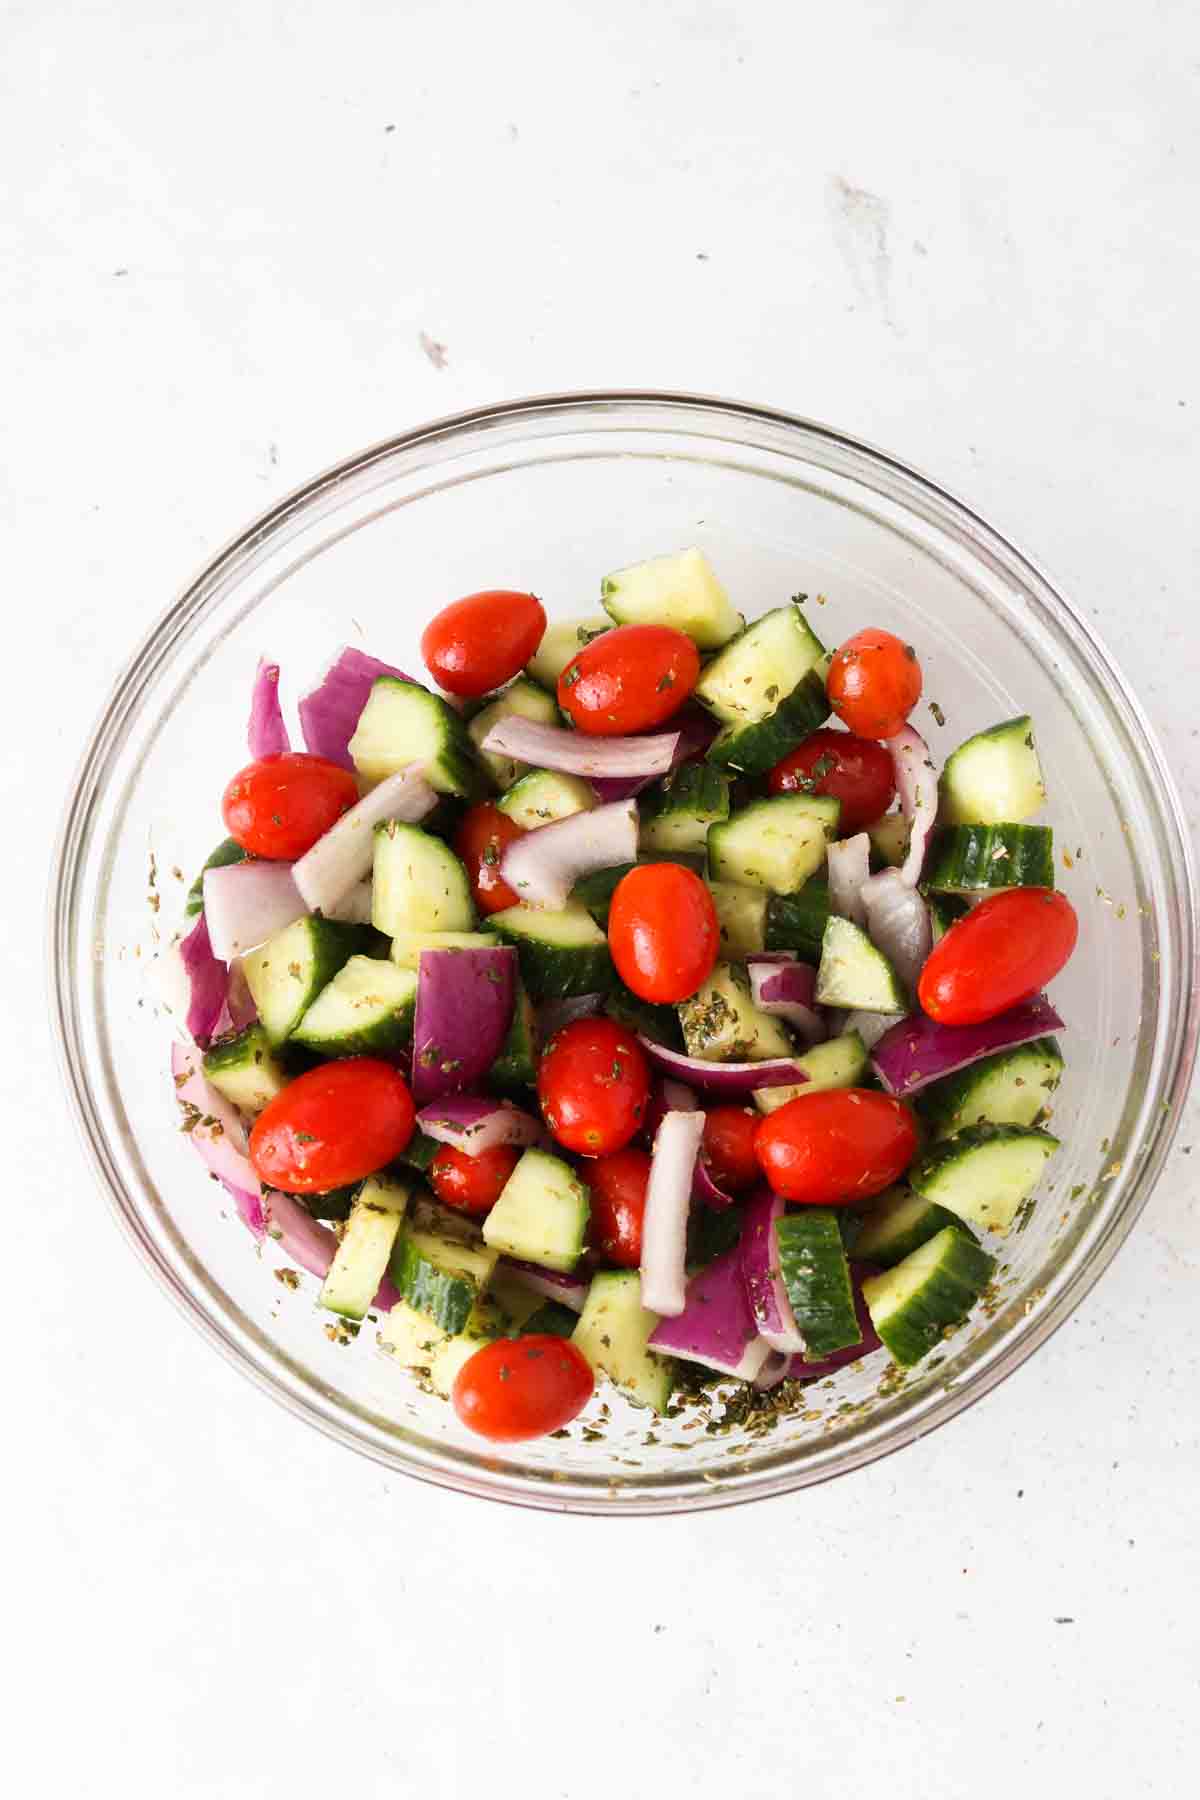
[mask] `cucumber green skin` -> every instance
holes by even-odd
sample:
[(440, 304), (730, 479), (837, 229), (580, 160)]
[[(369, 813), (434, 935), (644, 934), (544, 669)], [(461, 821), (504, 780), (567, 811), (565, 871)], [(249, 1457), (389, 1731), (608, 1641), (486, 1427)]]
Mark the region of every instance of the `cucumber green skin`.
[[(883, 1196), (880, 1204), (863, 1221), (853, 1247), (855, 1257), (880, 1269), (891, 1268), (949, 1226), (963, 1231), (962, 1222), (946, 1208), (903, 1190), (896, 1190), (893, 1194)], [(901, 1202), (905, 1203), (905, 1211), (913, 1214), (902, 1224), (892, 1225), (891, 1208)]]
[(806, 1345), (805, 1357), (813, 1361), (861, 1342), (847, 1258), (835, 1210), (807, 1207), (784, 1214), (776, 1228), (780, 1274)]
[(322, 1221), (342, 1222), (348, 1219), (352, 1206), (363, 1184), (358, 1182), (326, 1193), (298, 1194), (293, 1196), (313, 1218)]
[(505, 1043), (489, 1074), (489, 1084), (502, 1094), (516, 1094), (535, 1084), (539, 1051), (539, 1036), (535, 1011), (523, 984), (518, 984), (513, 1017)]
[(563, 1338), (571, 1338), (578, 1322), (578, 1315), (568, 1307), (556, 1301), (548, 1300), (528, 1318), (515, 1335), (551, 1335)]
[(604, 1009), (606, 1015), (627, 1029), (645, 1036), (668, 1049), (679, 1050), (683, 1049), (683, 1037), (675, 1008), (667, 1005), (658, 1005), (642, 1001), (619, 982), (606, 999)]
[(571, 898), (584, 905), (601, 928), (606, 928), (612, 895), (622, 879), (635, 867), (663, 863), (670, 863), (689, 868), (694, 872), (702, 874), (706, 866), (706, 856), (700, 853), (665, 851), (639, 855), (636, 863), (622, 863), (607, 869), (594, 872), (580, 880), (573, 889)]
[(735, 1206), (720, 1210), (697, 1205), (692, 1211), (688, 1223), (687, 1260), (689, 1265), (707, 1265), (732, 1248), (740, 1238), (743, 1221), (742, 1208)]
[(440, 793), (460, 796), (469, 802), (481, 798), (486, 792), (489, 784), (477, 758), (475, 747), (459, 714), (440, 696), (416, 683), (384, 675), (373, 684), (371, 697), (380, 689), (408, 690), (422, 696), (438, 726), (442, 738), (435, 760), (426, 760), (424, 766), (427, 781)]
[[(916, 1111), (934, 1139), (946, 1138), (968, 1126), (983, 1123), (1032, 1126), (1058, 1085), (1065, 1065), (1056, 1040), (1047, 1036), (1010, 1051), (1000, 1052), (927, 1086), (915, 1099)], [(1011, 1075), (1014, 1090), (1004, 1109), (1005, 1117), (999, 1121), (979, 1112), (976, 1098), (981, 1089), (1006, 1073)]]
[(645, 790), (638, 800), (642, 845), (648, 849), (662, 847), (669, 850), (701, 852), (706, 849), (708, 825), (728, 819), (730, 811), (730, 779), (716, 769), (703, 765), (684, 765), (673, 775)]
[(935, 944), (958, 919), (964, 917), (969, 910), (969, 904), (959, 896), (950, 894), (927, 894), (927, 899), (932, 927), (932, 940)]
[(443, 1147), (440, 1142), (417, 1130), (405, 1149), (389, 1167), (402, 1174), (412, 1171), (423, 1174), (427, 1171), (439, 1150)]
[(269, 1056), (268, 1041), (261, 1025), (255, 1021), (236, 1033), (215, 1040), (203, 1056), (202, 1065), (205, 1076), (210, 1080), (226, 1071), (237, 1071), (262, 1062)]
[(830, 709), (824, 682), (820, 673), (812, 669), (768, 717), (758, 723), (726, 725), (706, 752), (706, 760), (719, 767), (750, 775), (765, 774), (828, 718)]
[(250, 859), (250, 854), (232, 839), (228, 837), (212, 851), (202, 866), (188, 893), (185, 911), (186, 917), (195, 917), (204, 910), (203, 887), (204, 875), (209, 869), (224, 867)]
[(795, 950), (802, 959), (819, 962), (823, 937), (830, 914), (827, 880), (822, 877), (813, 877), (798, 890), (788, 895), (773, 895), (768, 902), (765, 947), (768, 951)]
[(508, 932), (503, 925), (496, 925), (499, 914), (492, 916), (491, 928), (496, 930), (502, 941), (517, 948), (521, 980), (529, 994), (538, 1001), (608, 992), (615, 984), (616, 976), (607, 944), (579, 946), (556, 946), (534, 942), (521, 934)]
[[(863, 1291), (876, 1331), (895, 1362), (904, 1367), (914, 1366), (943, 1341), (948, 1333), (963, 1322), (993, 1276), (996, 1260), (981, 1248), (960, 1224), (927, 1241), (930, 1245), (944, 1241), (944, 1248), (936, 1265), (918, 1291), (888, 1317), (877, 1314), (874, 1301), (881, 1285), (894, 1273), (893, 1269), (863, 1281)], [(904, 1269), (904, 1262), (894, 1265), (897, 1270)]]
[[(295, 979), (295, 1003), (289, 1015), (278, 1014), (273, 1026), (264, 1016), (261, 1021), (274, 1048), (289, 1038), (318, 994), (354, 954), (370, 955), (380, 939), (372, 927), (343, 924), (311, 914), (304, 922), (309, 964), (308, 979)], [(262, 1015), (264, 1010), (258, 994), (254, 992), (253, 968), (262, 951), (257, 951), (243, 961), (249, 986)], [(285, 934), (281, 933), (262, 948), (268, 951)]]
[(1054, 887), (1053, 833), (1050, 827), (1000, 823), (995, 825), (961, 825), (944, 827), (935, 835), (924, 885), (931, 891), (958, 894), (1025, 886)]
[(413, 995), (403, 1005), (388, 1009), (384, 1015), (371, 1022), (324, 1035), (306, 1034), (305, 1019), (301, 1020), (293, 1035), (293, 1041), (302, 1044), (328, 1060), (359, 1056), (386, 1054), (398, 1049), (411, 1040), (415, 1013), (416, 996), (414, 983)]
[(405, 1234), (396, 1241), (389, 1263), (389, 1274), (401, 1297), (413, 1308), (429, 1317), (442, 1329), (453, 1335), (462, 1331), (479, 1294), (478, 1285), (466, 1275), (444, 1270), (424, 1256)]
[[(984, 1147), (1035, 1139), (1041, 1142), (1049, 1154), (1058, 1149), (1060, 1141), (1049, 1133), (1031, 1128), (985, 1123), (967, 1127), (949, 1138), (941, 1140), (919, 1156), (909, 1169), (907, 1180), (916, 1192), (935, 1198), (940, 1191), (943, 1199), (948, 1198), (940, 1177)], [(1007, 1230), (1008, 1220), (997, 1209), (997, 1197), (992, 1189), (988, 1203), (979, 1209), (979, 1217), (973, 1204), (960, 1218), (960, 1228), (964, 1228), (964, 1222), (1002, 1231)]]

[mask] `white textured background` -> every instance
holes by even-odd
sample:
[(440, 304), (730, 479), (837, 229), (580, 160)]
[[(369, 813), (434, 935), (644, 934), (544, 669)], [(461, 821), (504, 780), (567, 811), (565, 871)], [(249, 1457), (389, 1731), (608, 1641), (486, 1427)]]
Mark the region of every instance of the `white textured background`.
[(45, 1796), (480, 1795), (606, 1800), (615, 1793), (997, 1800), (1012, 1793), (1176, 1798), (1194, 1789), (1199, 1745), (1200, 1240), (1191, 1121), (1142, 1226), (1092, 1299), (1030, 1366), (949, 1430), (865, 1474), (762, 1508), (624, 1525), (496, 1510), (394, 1479), (305, 1431), (243, 1384), (161, 1300), (119, 1239), (67, 1129), (43, 1023), (39, 894), (59, 801), (87, 726), (130, 647), (195, 566), (251, 514), (339, 455), (437, 413), (533, 391), (600, 385), (688, 387), (776, 404), (836, 423), (924, 465), (1034, 552), (1097, 622), (1156, 721), (1191, 809), (1197, 804), (1200, 26), (1192, 0), (1013, 0), (1000, 11), (940, 0), (703, 4), (620, 0), (93, 4), (11, 0), (0, 7), (0, 561), (6, 648), (4, 791), (10, 903), (0, 946), (9, 1019), (0, 1052), (10, 1260), (5, 1268), (5, 1635), (14, 1663), (0, 1690), (6, 1787)]

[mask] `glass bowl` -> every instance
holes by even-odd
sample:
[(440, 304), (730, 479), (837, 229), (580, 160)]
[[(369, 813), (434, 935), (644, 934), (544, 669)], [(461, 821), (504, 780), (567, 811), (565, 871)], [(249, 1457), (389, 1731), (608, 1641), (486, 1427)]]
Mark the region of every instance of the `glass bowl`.
[[(414, 430), (350, 459), (286, 497), (215, 556), (134, 653), (87, 746), (65, 818), (52, 891), (51, 988), (69, 1092), (92, 1158), (126, 1233), (166, 1291), (233, 1363), (301, 1418), (390, 1467), (481, 1496), (554, 1509), (630, 1515), (708, 1507), (780, 1493), (850, 1470), (922, 1436), (979, 1398), (1041, 1345), (1097, 1280), (1145, 1205), (1169, 1144), (1195, 1050), (1195, 898), (1187, 837), (1173, 784), (1138, 705), (1086, 624), (1021, 552), (959, 502), (900, 462), (834, 431), (778, 412), (691, 396), (586, 392), (488, 408)], [(658, 1421), (606, 1390), (564, 1437), (496, 1450), (463, 1432), (451, 1410), (379, 1351), (370, 1325), (348, 1345), (327, 1334), (309, 1277), (297, 1292), (274, 1277), (276, 1246), (257, 1251), (181, 1135), (166, 1061), (171, 1030), (155, 984), (190, 878), (221, 832), (216, 796), (242, 758), (250, 677), (261, 652), (279, 659), (290, 702), (346, 640), (412, 668), (423, 622), (452, 596), (495, 585), (536, 590), (554, 616), (594, 611), (603, 572), (693, 542), (705, 550), (741, 608), (753, 615), (803, 590), (817, 631), (831, 644), (868, 622), (892, 629), (920, 646), (928, 700), (944, 709), (944, 730), (923, 701), (915, 717), (941, 755), (974, 729), (1027, 710), (1034, 716), (1049, 783), (1061, 882), (1081, 914), (1080, 948), (1053, 995), (1069, 1026), (1053, 1127), (1064, 1141), (1026, 1225), (999, 1243), (1000, 1279), (965, 1328), (902, 1380), (882, 1352), (807, 1390), (801, 1414), (710, 1433), (686, 1418)]]

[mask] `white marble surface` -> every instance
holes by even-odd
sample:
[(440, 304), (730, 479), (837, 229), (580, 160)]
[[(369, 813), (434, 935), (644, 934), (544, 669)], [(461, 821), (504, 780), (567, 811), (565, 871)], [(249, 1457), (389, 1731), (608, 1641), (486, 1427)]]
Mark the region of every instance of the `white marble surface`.
[(842, 425), (934, 471), (1035, 553), (1095, 619), (1157, 723), (1190, 806), (1197, 804), (1197, 356), (1200, 25), (1189, 1), (1015, 0), (999, 14), (945, 0), (853, 0), (842, 6), (572, 0), (212, 7), (13, 0), (0, 13), (0, 158), (11, 196), (0, 276), (3, 607), (10, 651), (3, 789), (16, 911), (0, 944), (11, 1023), (0, 1052), (8, 1215), (6, 1774), (17, 1792), (237, 1798), (272, 1794), (603, 1796), (886, 1792), (895, 1800), (1084, 1792), (1093, 1800), (1178, 1796), (1194, 1787), (1200, 1732), (1197, 1535), (1200, 1240), (1191, 1121), (1142, 1226), (1093, 1297), (1033, 1364), (950, 1429), (865, 1474), (758, 1509), (621, 1525), (492, 1509), (395, 1479), (306, 1432), (232, 1373), (159, 1297), (120, 1240), (64, 1124), (37, 961), (41, 892), (54, 819), (84, 731), (129, 648), (195, 565), (248, 516), (338, 455), (433, 414), (525, 392), (598, 385), (686, 387), (777, 403)]

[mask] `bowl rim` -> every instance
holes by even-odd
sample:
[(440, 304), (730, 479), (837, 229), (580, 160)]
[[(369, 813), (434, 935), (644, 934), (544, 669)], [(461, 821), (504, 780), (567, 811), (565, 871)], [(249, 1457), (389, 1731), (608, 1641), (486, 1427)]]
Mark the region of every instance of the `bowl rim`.
[[(52, 856), (46, 940), (46, 976), (58, 1065), (77, 1133), (123, 1235), (175, 1305), (232, 1366), (294, 1415), (372, 1461), (440, 1487), (539, 1510), (607, 1516), (661, 1516), (780, 1496), (879, 1461), (953, 1419), (990, 1392), (1047, 1341), (1090, 1293), (1132, 1230), (1156, 1185), (1177, 1131), (1200, 1037), (1197, 877), (1183, 805), (1159, 742), (1137, 699), (1094, 630), (1034, 559), (954, 492), (904, 459), (838, 428), (774, 407), (677, 390), (584, 389), (540, 394), (447, 414), (371, 444), (297, 485), (223, 544), (155, 618), (125, 663), (95, 720), (75, 768)], [(986, 1366), (946, 1389), (915, 1417), (891, 1420), (882, 1441), (844, 1445), (836, 1467), (786, 1467), (666, 1493), (623, 1483), (621, 1493), (589, 1488), (576, 1493), (519, 1472), (494, 1470), (485, 1477), (461, 1468), (416, 1459), (402, 1447), (386, 1452), (313, 1399), (252, 1358), (169, 1267), (126, 1203), (126, 1189), (90, 1114), (90, 1078), (74, 1039), (72, 900), (90, 841), (89, 818), (121, 725), (223, 575), (319, 497), (398, 454), (487, 428), (530, 422), (557, 414), (603, 414), (625, 407), (662, 407), (805, 434), (914, 484), (1025, 571), (1101, 676), (1146, 767), (1173, 855), (1178, 913), (1180, 979), (1186, 994), (1162, 1068), (1167, 1104), (1159, 1108), (1122, 1207), (1046, 1306)]]

